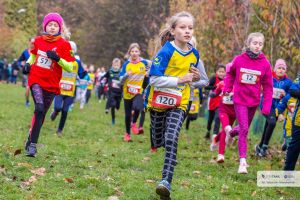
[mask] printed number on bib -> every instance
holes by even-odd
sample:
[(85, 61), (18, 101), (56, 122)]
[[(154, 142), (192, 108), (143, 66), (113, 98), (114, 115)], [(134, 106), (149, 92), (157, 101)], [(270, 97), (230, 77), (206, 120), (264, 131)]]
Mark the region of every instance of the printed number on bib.
[(174, 89), (166, 88), (154, 88), (152, 102), (153, 107), (160, 108), (172, 108), (177, 107), (180, 105), (182, 97), (182, 93), (181, 92)]
[(276, 99), (280, 99), (284, 96), (285, 92), (283, 89), (277, 88), (273, 88), (273, 94), (272, 98)]
[(74, 86), (74, 83), (70, 81), (65, 81), (61, 80), (60, 82), (60, 86), (61, 90), (68, 91), (72, 91)]
[(223, 104), (232, 105), (233, 105), (233, 96), (231, 95), (227, 96), (223, 96), (222, 101)]
[(127, 92), (130, 94), (135, 95), (140, 93), (141, 89), (141, 87), (139, 86), (127, 84)]
[(120, 88), (120, 81), (118, 80), (112, 80), (112, 87), (118, 89)]
[(240, 71), (240, 75), (239, 80), (241, 83), (248, 84), (257, 84), (260, 78), (261, 74), (261, 72), (256, 70), (252, 70), (244, 68), (241, 68)]
[(51, 69), (50, 68), (52, 64), (52, 60), (51, 59), (47, 57), (46, 52), (44, 52), (40, 50), (38, 50), (37, 55), (38, 55), (37, 60), (37, 66), (47, 69)]

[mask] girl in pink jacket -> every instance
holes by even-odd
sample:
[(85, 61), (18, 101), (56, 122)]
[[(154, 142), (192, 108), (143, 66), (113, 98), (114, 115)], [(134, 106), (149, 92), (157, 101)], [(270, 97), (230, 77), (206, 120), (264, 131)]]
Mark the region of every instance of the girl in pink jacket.
[(233, 89), (233, 97), (234, 107), (239, 125), (232, 130), (239, 130), (238, 148), (239, 150), (240, 163), (238, 173), (246, 174), (248, 165), (246, 161), (247, 153), (247, 138), (249, 129), (257, 107), (260, 102), (261, 90), (263, 94), (263, 106), (261, 111), (263, 115), (269, 115), (272, 102), (272, 98), (273, 86), (271, 66), (265, 55), (261, 52), (264, 44), (264, 37), (262, 33), (257, 32), (249, 34), (246, 43), (246, 51), (234, 59), (232, 66), (228, 72), (225, 81), (224, 93), (228, 96)]

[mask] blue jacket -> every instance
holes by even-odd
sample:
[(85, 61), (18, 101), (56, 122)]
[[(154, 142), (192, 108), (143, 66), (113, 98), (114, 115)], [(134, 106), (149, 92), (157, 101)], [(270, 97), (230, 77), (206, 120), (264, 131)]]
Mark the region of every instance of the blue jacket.
[[(273, 77), (273, 92), (274, 94), (274, 89), (276, 89), (276, 88), (284, 90), (286, 95), (288, 95), (289, 91), (290, 88), (293, 82), (288, 78), (286, 77), (279, 79)], [(272, 104), (270, 113), (275, 113), (275, 109), (276, 109), (281, 99), (275, 99), (273, 94)], [(261, 102), (260, 107), (262, 108), (263, 97), (262, 99), (261, 97)]]
[[(299, 104), (299, 99), (300, 98), (294, 97), (297, 98), (297, 102), (296, 104), (295, 111), (292, 123), (294, 124), (292, 125), (300, 126), (300, 119)], [(300, 75), (298, 75), (298, 76), (295, 80), (290, 88), (290, 90), (299, 91), (300, 91), (300, 85), (299, 81), (300, 79)]]

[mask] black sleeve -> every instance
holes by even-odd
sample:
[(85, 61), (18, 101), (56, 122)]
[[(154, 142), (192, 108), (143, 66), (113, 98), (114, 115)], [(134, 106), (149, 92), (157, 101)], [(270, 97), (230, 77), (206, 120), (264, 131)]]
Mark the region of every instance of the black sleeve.
[(110, 74), (108, 70), (106, 73), (106, 74), (101, 77), (99, 81), (100, 83), (105, 77), (107, 81), (105, 82), (108, 82), (109, 77), (110, 79)]
[(214, 86), (216, 82), (216, 77), (214, 76), (212, 77), (211, 77), (209, 81), (209, 85), (204, 88), (207, 90), (212, 90), (216, 89), (216, 86)]
[(290, 90), (289, 92), (292, 97), (297, 98), (299, 99), (300, 97), (300, 90)]

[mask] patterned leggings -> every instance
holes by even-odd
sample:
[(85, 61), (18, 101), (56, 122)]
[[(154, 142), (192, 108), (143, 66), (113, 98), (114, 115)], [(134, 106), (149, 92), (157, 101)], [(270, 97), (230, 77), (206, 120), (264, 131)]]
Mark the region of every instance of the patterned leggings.
[(150, 111), (151, 121), (150, 129), (151, 129), (153, 145), (154, 147), (158, 147), (165, 146), (165, 158), (164, 165), (162, 173), (162, 179), (166, 179), (171, 184), (174, 171), (174, 168), (177, 163), (176, 157), (177, 155), (177, 151), (178, 139), (181, 127), (184, 120), (185, 114), (184, 110), (178, 109), (174, 109), (164, 112)]
[(35, 105), (35, 109), (33, 117), (31, 126), (30, 133), (28, 140), (33, 143), (37, 143), (39, 137), (40, 131), (44, 121), (45, 116), (52, 102), (55, 95), (55, 93), (49, 92), (42, 89), (40, 85), (36, 84), (35, 84), (31, 86), (31, 90), (33, 98)]

